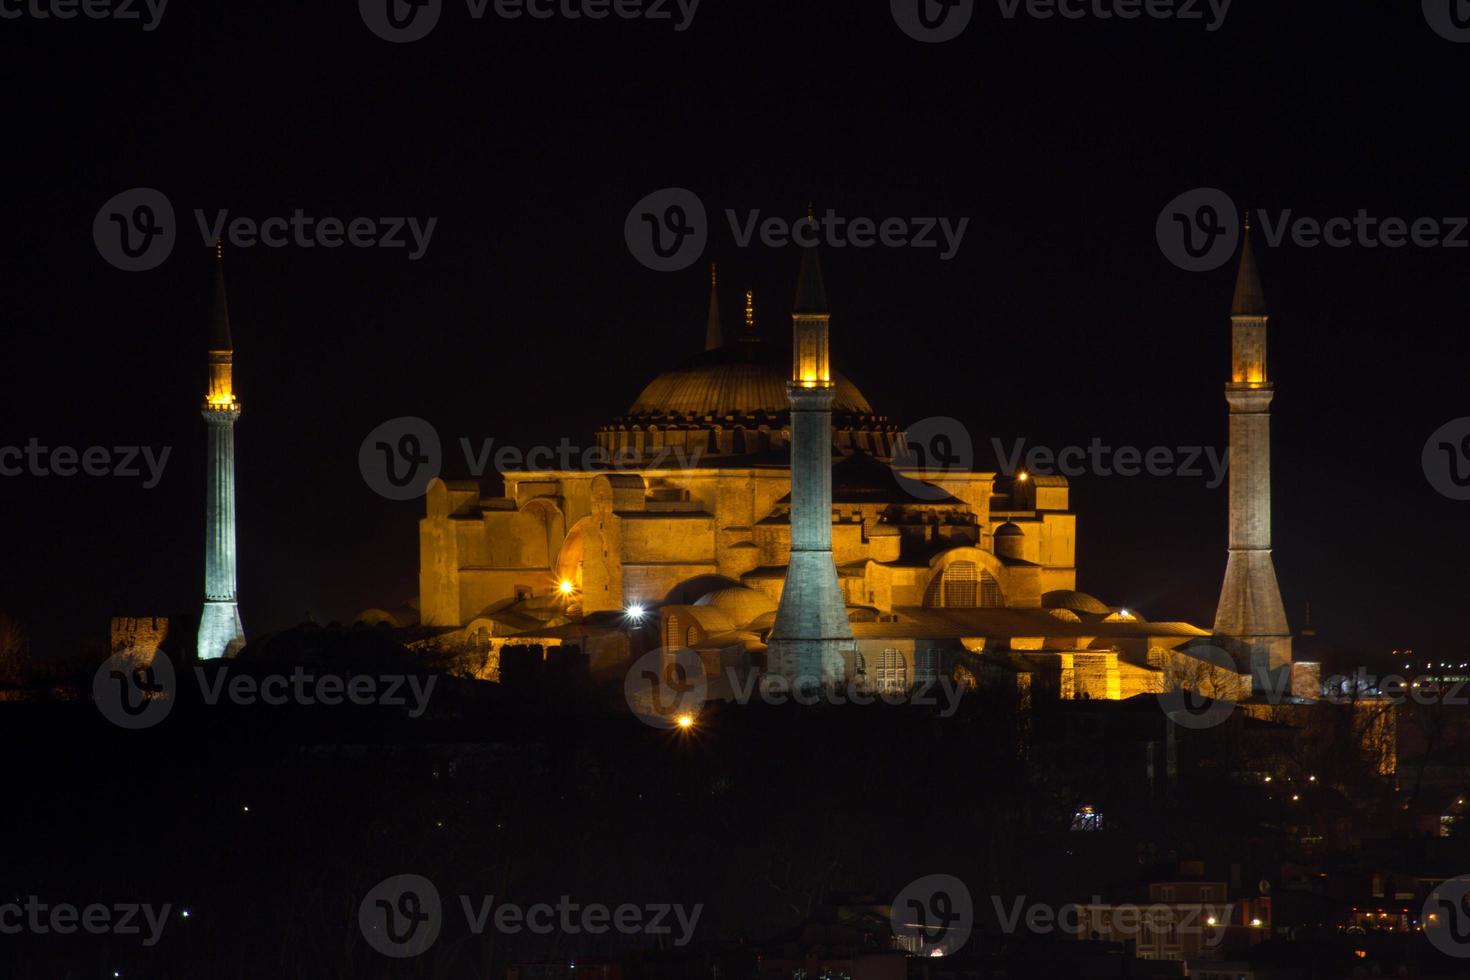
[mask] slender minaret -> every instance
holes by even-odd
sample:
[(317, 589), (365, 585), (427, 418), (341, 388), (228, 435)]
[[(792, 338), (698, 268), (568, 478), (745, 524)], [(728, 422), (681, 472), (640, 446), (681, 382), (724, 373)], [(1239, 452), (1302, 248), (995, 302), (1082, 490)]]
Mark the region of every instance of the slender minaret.
[(222, 246), (217, 241), (215, 260), (215, 293), (210, 327), (208, 392), (201, 411), (207, 427), (205, 562), (205, 595), (197, 642), (198, 657), (205, 660), (235, 655), (245, 642), (237, 604), (234, 452), (233, 427), (241, 412), (234, 395), (232, 377), (233, 352), (222, 265)]
[(1271, 553), (1270, 405), (1275, 391), (1267, 376), (1267, 313), (1251, 243), (1248, 213), (1231, 313), (1232, 335), (1232, 375), (1225, 392), (1229, 408), (1229, 557), (1214, 627), (1215, 634), (1230, 639), (1249, 660), (1256, 686), (1261, 688), (1270, 674), (1291, 663), (1291, 640)]
[(710, 281), (711, 285), (705, 344), (705, 351), (717, 349), (723, 346), (723, 340), (717, 289), (717, 272), (715, 264), (711, 262), (710, 271)]
[(793, 377), (787, 386), (791, 415), (790, 559), (774, 625), (768, 645), (768, 673), (782, 677), (794, 688), (809, 689), (841, 683), (847, 675), (847, 661), (854, 659), (855, 645), (831, 549), (832, 492), (831, 485), (831, 410), (834, 394), (829, 361), (829, 316), (819, 259), (814, 246), (804, 250), (794, 312)]

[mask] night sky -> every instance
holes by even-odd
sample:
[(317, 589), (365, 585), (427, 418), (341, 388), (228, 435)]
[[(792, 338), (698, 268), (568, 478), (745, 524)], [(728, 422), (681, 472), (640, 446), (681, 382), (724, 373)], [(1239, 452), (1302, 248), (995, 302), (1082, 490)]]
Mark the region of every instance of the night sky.
[[(824, 253), (835, 362), (883, 413), (904, 424), (940, 414), (962, 419), (975, 440), (977, 469), (997, 466), (990, 443), (1225, 447), (1232, 262), (1212, 272), (1182, 272), (1160, 253), (1154, 223), (1167, 201), (1194, 187), (1221, 187), (1241, 206), (1309, 216), (1450, 217), (1470, 214), (1460, 93), (1470, 72), (1470, 48), (1434, 34), (1417, 4), (1327, 5), (1238, 0), (1217, 32), (1200, 22), (1007, 19), (988, 1), (956, 41), (921, 45), (898, 30), (887, 3), (704, 0), (686, 32), (668, 22), (473, 19), (453, 0), (428, 38), (395, 46), (368, 32), (355, 4), (170, 4), (156, 30), (111, 20), (3, 20), (7, 180), (0, 444), (172, 447), (161, 484), (111, 477), (0, 477), (0, 605), (45, 645), (102, 640), (109, 616), (196, 612), (203, 591), (203, 391), (212, 258), (191, 213), (439, 219), (422, 260), (402, 249), (226, 248), (236, 357), (240, 604), (248, 635), (401, 603), (416, 593), (420, 501), (390, 502), (370, 491), (357, 468), (358, 444), (380, 422), (411, 414), (435, 423), (459, 477), (458, 438), (529, 447), (568, 438), (582, 447), (657, 374), (703, 346), (706, 265), (660, 274), (637, 263), (623, 241), (624, 216), (644, 194), (675, 185), (698, 193), (713, 219), (705, 260), (719, 261), (727, 328), (738, 322), (741, 290), (754, 288), (760, 331), (787, 344), (797, 253), (734, 242), (723, 210), (798, 217), (809, 200), (847, 216), (970, 218), (959, 254), (878, 247)], [(1394, 646), (1432, 658), (1462, 656), (1467, 503), (1446, 499), (1425, 480), (1420, 453), (1431, 431), (1464, 414), (1470, 249), (1271, 247), (1255, 239), (1270, 313), (1276, 565), (1293, 628), (1306, 612), (1331, 645), (1376, 663)], [(1074, 478), (1080, 588), (1154, 618), (1210, 625), (1225, 563), (1226, 491), (1197, 478)], [(130, 274), (107, 265), (93, 244), (92, 220), (110, 196), (137, 186), (161, 189), (178, 213), (179, 243), (159, 268)]]

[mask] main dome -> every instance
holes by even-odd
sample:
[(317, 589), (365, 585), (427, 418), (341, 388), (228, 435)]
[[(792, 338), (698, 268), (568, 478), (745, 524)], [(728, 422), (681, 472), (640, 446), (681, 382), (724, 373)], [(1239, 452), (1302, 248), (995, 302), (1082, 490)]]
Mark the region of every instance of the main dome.
[[(789, 449), (790, 406), (786, 384), (791, 374), (791, 351), (746, 333), (731, 343), (696, 354), (650, 381), (625, 414), (598, 429), (598, 444), (620, 461), (661, 460), (663, 465), (677, 465), (679, 458), (668, 451), (695, 453), (709, 465), (734, 465), (768, 459), (779, 462)], [(877, 413), (855, 385), (834, 371), (834, 401), (832, 409), (833, 450), (838, 457), (859, 451), (890, 460), (904, 446), (903, 430)]]
[[(700, 353), (651, 380), (627, 411), (626, 420), (663, 417), (693, 420), (778, 416), (790, 412), (786, 385), (791, 376), (791, 351), (755, 338), (744, 337), (722, 347)], [(834, 371), (834, 414), (873, 416), (873, 408), (855, 385)]]

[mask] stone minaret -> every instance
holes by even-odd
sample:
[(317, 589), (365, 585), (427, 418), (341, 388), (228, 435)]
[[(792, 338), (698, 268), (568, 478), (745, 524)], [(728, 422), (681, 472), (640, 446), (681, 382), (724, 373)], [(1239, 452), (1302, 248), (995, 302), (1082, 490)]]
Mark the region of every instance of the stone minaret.
[(1291, 663), (1291, 640), (1271, 554), (1270, 405), (1275, 391), (1267, 376), (1267, 313), (1251, 244), (1248, 214), (1232, 307), (1232, 375), (1225, 392), (1229, 408), (1229, 557), (1213, 631), (1248, 657), (1258, 688), (1268, 674)]
[(784, 677), (791, 686), (807, 689), (844, 682), (847, 661), (854, 656), (855, 646), (831, 549), (832, 494), (831, 483), (831, 410), (834, 394), (829, 361), (829, 315), (819, 261), (815, 247), (804, 250), (794, 312), (793, 376), (787, 387), (791, 413), (790, 560), (768, 648), (768, 673)]
[(207, 428), (205, 563), (205, 595), (197, 642), (198, 657), (205, 660), (235, 655), (245, 642), (237, 604), (234, 452), (233, 429), (241, 408), (235, 398), (232, 379), (233, 352), (222, 266), (222, 248), (216, 243), (215, 295), (210, 328), (208, 389), (202, 412)]

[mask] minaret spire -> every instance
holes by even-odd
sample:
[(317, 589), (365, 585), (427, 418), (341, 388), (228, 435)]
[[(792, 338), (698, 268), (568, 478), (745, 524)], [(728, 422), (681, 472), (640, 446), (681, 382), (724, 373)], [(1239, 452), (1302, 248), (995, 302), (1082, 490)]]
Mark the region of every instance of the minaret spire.
[(215, 242), (215, 289), (209, 329), (208, 384), (202, 412), (207, 427), (205, 573), (205, 596), (197, 639), (197, 653), (201, 660), (235, 655), (245, 642), (237, 605), (234, 454), (233, 431), (241, 410), (233, 389), (233, 348), (223, 274), (222, 242)]
[(1237, 644), (1241, 653), (1248, 656), (1257, 686), (1263, 686), (1271, 674), (1291, 664), (1291, 639), (1271, 554), (1270, 406), (1275, 392), (1267, 372), (1267, 312), (1251, 241), (1248, 216), (1231, 308), (1232, 370), (1225, 392), (1229, 408), (1230, 459), (1229, 478), (1229, 555), (1214, 627), (1215, 633)]
[(710, 295), (705, 344), (705, 351), (713, 350), (723, 346), (723, 341), (717, 287), (717, 269), (715, 263), (710, 264)]
[(856, 649), (832, 552), (831, 414), (834, 392), (829, 359), (829, 316), (817, 249), (805, 248), (793, 312), (793, 376), (787, 387), (791, 413), (790, 557), (777, 613), (768, 645), (768, 674), (782, 678), (793, 688), (808, 689), (838, 685), (855, 672)]

